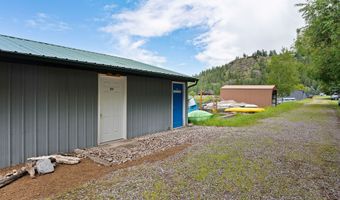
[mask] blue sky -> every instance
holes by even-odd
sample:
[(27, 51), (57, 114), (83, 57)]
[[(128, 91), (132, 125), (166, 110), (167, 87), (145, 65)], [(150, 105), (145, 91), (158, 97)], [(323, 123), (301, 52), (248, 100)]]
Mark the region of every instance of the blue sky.
[(98, 52), (125, 57), (156, 65), (190, 75), (196, 74), (204, 69), (229, 62), (237, 56), (241, 56), (245, 53), (250, 54), (258, 49), (274, 49), (279, 50), (283, 47), (288, 47), (293, 43), (297, 28), (303, 26), (303, 22), (294, 4), (299, 2), (292, 0), (260, 0), (256, 1), (248, 0), (175, 0), (171, 1), (157, 0), (142, 0), (138, 1), (126, 0), (115, 1), (101, 0), (48, 0), (20, 1), (16, 0), (6, 1), (0, 0), (0, 34), (8, 35), (51, 43)]

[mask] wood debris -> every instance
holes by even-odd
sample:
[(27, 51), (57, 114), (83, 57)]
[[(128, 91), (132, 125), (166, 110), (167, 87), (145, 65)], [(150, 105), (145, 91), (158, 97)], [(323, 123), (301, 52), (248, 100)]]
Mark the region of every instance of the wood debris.
[(26, 167), (25, 165), (26, 170), (30, 176), (31, 178), (35, 178), (35, 172), (36, 168), (35, 166), (35, 162), (31, 162), (33, 161), (26, 163)]
[(24, 165), (26, 166), (18, 170), (15, 170), (15, 169), (10, 172), (6, 173), (4, 176), (0, 175), (0, 188), (1, 188), (11, 183), (27, 174), (29, 174), (31, 178), (35, 178), (36, 176), (37, 167), (37, 163), (40, 159), (41, 160), (49, 159), (53, 165), (54, 168), (57, 164), (66, 164), (73, 165), (79, 163), (81, 159), (77, 157), (58, 155), (50, 155), (48, 156), (44, 156), (28, 158), (28, 162)]
[(35, 161), (45, 159), (55, 159), (56, 161), (56, 163), (63, 164), (71, 164), (69, 165), (78, 164), (80, 162), (80, 158), (68, 156), (56, 155), (51, 155), (47, 156), (44, 156), (28, 158), (27, 160), (30, 161)]
[(0, 188), (1, 188), (9, 184), (25, 175), (27, 172), (25, 168), (24, 168), (22, 169), (21, 169), (17, 171), (18, 170), (14, 170), (11, 172), (6, 174), (4, 178), (0, 179)]

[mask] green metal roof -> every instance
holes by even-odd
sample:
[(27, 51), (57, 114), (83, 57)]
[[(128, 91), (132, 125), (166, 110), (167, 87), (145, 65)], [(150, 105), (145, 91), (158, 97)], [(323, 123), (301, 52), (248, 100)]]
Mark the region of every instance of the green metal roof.
[(192, 81), (197, 79), (192, 77), (179, 73), (154, 66), (129, 59), (108, 55), (72, 48), (51, 44), (40, 42), (19, 38), (3, 35), (0, 34), (0, 52), (4, 52), (24, 55), (55, 59), (68, 62), (72, 61), (90, 65), (93, 64), (99, 69), (103, 66), (108, 67), (113, 70), (117, 69), (131, 71), (141, 72), (154, 75), (175, 77), (180, 79)]

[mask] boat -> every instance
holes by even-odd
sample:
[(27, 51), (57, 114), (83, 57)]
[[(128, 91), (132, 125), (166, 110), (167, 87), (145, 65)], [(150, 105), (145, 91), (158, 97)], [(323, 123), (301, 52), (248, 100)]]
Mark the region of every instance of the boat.
[(198, 107), (195, 101), (194, 97), (190, 96), (189, 98), (188, 109), (188, 113), (192, 112), (193, 111), (198, 110)]
[(235, 112), (250, 113), (254, 113), (266, 111), (265, 110), (264, 108), (255, 108), (239, 107), (235, 107), (233, 108), (228, 108), (223, 111), (228, 112)]
[(188, 114), (188, 118), (190, 122), (195, 122), (204, 121), (209, 119), (214, 115), (210, 113), (205, 111), (200, 110), (196, 110), (194, 111), (193, 111)]

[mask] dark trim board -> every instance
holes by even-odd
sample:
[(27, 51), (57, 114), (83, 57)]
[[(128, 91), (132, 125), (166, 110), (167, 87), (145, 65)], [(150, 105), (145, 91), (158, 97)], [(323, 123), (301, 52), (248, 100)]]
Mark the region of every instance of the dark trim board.
[(115, 74), (115, 73), (123, 75), (137, 75), (150, 77), (161, 78), (165, 78), (169, 80), (178, 81), (194, 82), (199, 79), (188, 77), (181, 77), (165, 74), (160, 73), (156, 73), (140, 70), (135, 70), (114, 66), (101, 65), (97, 64), (83, 62), (77, 61), (79, 62), (69, 60), (53, 59), (53, 58), (30, 55), (26, 55), (17, 53), (12, 53), (0, 51), (0, 61), (17, 63), (35, 65), (45, 66), (49, 66), (61, 68), (87, 70), (91, 71), (95, 71), (99, 73), (111, 73)]

